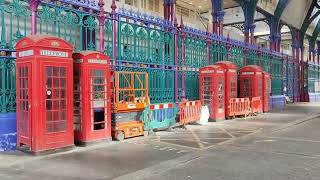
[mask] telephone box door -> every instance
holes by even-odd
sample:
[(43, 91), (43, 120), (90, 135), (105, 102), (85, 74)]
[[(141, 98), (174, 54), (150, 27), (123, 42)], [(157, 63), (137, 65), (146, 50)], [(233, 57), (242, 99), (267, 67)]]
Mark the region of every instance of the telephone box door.
[(246, 78), (241, 79), (242, 83), (240, 84), (242, 85), (241, 89), (240, 93), (241, 91), (241, 95), (239, 96), (244, 97), (252, 98), (253, 94), (253, 90), (252, 87), (253, 85), (252, 78), (248, 77)]
[(218, 81), (216, 89), (216, 97), (214, 97), (218, 99), (218, 101), (214, 101), (218, 104), (214, 107), (217, 107), (216, 115), (216, 119), (224, 119), (225, 117), (225, 85), (225, 81), (224, 77), (219, 76), (218, 78), (217, 76), (217, 81)]
[(29, 104), (31, 97), (31, 71), (32, 73), (31, 67), (31, 63), (26, 63), (22, 64), (18, 63), (17, 66), (17, 81), (18, 79), (16, 86), (17, 93), (16, 91), (17, 97), (17, 116), (18, 116), (17, 120), (18, 120), (17, 124), (18, 138), (17, 136), (18, 145), (25, 145), (29, 146), (30, 149), (31, 147), (31, 124), (32, 126), (31, 119), (31, 114), (30, 110), (31, 104)]
[(60, 64), (54, 63), (46, 63), (41, 66), (43, 74), (43, 81), (44, 85), (42, 89), (44, 93), (45, 115), (44, 122), (45, 126), (44, 131), (45, 136), (44, 137), (45, 144), (50, 148), (53, 143), (55, 148), (59, 143), (63, 146), (69, 138), (65, 136), (69, 135), (65, 132), (73, 131), (70, 128), (70, 114), (72, 114), (72, 110), (70, 108), (70, 104), (71, 100), (66, 98), (71, 96), (69, 91), (72, 87), (71, 88), (71, 84), (67, 84), (67, 78), (73, 78), (69, 71), (72, 71), (72, 67), (67, 67), (67, 65)]
[(107, 84), (107, 73), (110, 73), (104, 68), (90, 68), (89, 73), (90, 71), (89, 83), (90, 91), (90, 95), (91, 103), (90, 101), (91, 107), (90, 112), (91, 118), (90, 125), (86, 128), (91, 128), (86, 131), (91, 133), (89, 138), (91, 139), (104, 138), (108, 136), (108, 131), (105, 130), (111, 128), (111, 124), (108, 124), (108, 119), (110, 119), (111, 115), (108, 111), (110, 103), (107, 102), (110, 101), (107, 91), (109, 84)]
[(211, 76), (206, 76), (204, 75), (200, 77), (202, 78), (201, 80), (202, 84), (200, 86), (200, 90), (202, 102), (202, 104), (208, 107), (210, 116), (214, 117), (213, 116), (214, 112), (212, 107), (213, 105), (213, 98), (214, 100), (213, 93), (213, 77)]

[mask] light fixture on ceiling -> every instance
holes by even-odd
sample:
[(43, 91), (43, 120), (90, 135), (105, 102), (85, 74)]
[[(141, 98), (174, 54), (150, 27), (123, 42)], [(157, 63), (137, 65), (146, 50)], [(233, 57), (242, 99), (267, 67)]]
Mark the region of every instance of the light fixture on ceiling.
[(194, 3), (190, 2), (188, 3), (191, 5)]

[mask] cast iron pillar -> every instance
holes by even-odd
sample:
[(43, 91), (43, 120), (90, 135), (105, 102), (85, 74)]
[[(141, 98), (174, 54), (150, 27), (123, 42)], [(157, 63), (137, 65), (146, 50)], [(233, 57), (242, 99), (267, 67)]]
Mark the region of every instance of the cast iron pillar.
[(116, 63), (117, 59), (117, 20), (116, 9), (117, 7), (115, 1), (116, 0), (112, 0), (111, 8), (112, 10), (111, 9), (112, 22), (112, 26), (113, 42), (113, 64), (114, 69), (116, 69), (117, 61)]
[(38, 0), (31, 0), (29, 1), (30, 5), (30, 8), (32, 12), (31, 21), (31, 33), (32, 35), (36, 35), (37, 33), (37, 11), (40, 1)]
[(223, 0), (211, 0), (212, 4), (212, 15), (213, 19), (212, 26), (213, 33), (217, 35), (223, 36), (223, 23), (225, 11), (224, 13), (223, 8)]
[(104, 12), (104, 4), (105, 4), (103, 0), (99, 0), (99, 4), (98, 2), (100, 12), (99, 13), (98, 19), (99, 21), (99, 51), (102, 53), (104, 53), (105, 48), (104, 45), (105, 40), (104, 38), (104, 34), (105, 18), (106, 18)]

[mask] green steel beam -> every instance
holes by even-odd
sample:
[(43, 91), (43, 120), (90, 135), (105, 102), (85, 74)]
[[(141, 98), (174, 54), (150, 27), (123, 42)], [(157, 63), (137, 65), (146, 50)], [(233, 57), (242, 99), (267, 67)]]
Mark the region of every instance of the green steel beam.
[(284, 10), (287, 6), (288, 4), (291, 0), (279, 0), (278, 4), (277, 5), (276, 9), (274, 13), (274, 18), (281, 20), (280, 19), (280, 18)]
[(312, 48), (310, 49), (314, 50), (316, 41), (318, 36), (320, 32), (320, 20), (318, 20), (317, 24), (313, 33), (310, 41), (310, 45)]
[(312, 13), (317, 4), (317, 2), (316, 1), (312, 1), (312, 3), (305, 18), (300, 30), (300, 44), (301, 46), (303, 44), (303, 40), (307, 30), (309, 26), (313, 21), (316, 18), (320, 15), (320, 11), (317, 11), (313, 16)]

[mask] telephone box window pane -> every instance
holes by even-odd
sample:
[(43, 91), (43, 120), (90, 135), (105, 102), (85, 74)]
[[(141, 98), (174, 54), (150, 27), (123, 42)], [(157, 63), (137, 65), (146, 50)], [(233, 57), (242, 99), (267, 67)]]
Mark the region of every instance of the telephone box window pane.
[(66, 86), (66, 79), (65, 78), (61, 78), (60, 81), (60, 86), (61, 88), (65, 88)]
[(52, 79), (50, 78), (48, 78), (46, 84), (47, 88), (52, 88)]
[(60, 77), (66, 77), (66, 69), (62, 67), (60, 69)]
[(219, 77), (221, 78), (218, 78), (218, 86), (219, 84), (218, 89), (219, 87), (218, 92), (219, 107), (217, 108), (222, 109), (223, 109), (223, 103), (224, 89), (224, 85), (223, 80), (224, 82), (223, 78)]
[(59, 97), (59, 89), (53, 89), (52, 92), (52, 99), (58, 99)]
[(202, 89), (203, 89), (202, 95), (203, 99), (204, 102), (201, 102), (209, 108), (209, 110), (210, 114), (212, 110), (211, 107), (213, 93), (212, 88), (212, 77), (203, 77)]
[(105, 128), (105, 114), (104, 110), (94, 110), (94, 130), (100, 130)]
[(244, 79), (244, 83), (243, 81), (244, 85), (244, 92), (243, 96), (245, 97), (249, 97), (250, 99), (252, 96), (252, 83), (251, 79)]
[(52, 127), (52, 123), (46, 123), (46, 128), (47, 126), (46, 130), (47, 128), (47, 132), (50, 132), (48, 133), (54, 132)]
[(53, 76), (55, 77), (59, 77), (59, 67), (53, 67)]
[(104, 79), (102, 78), (94, 78), (94, 84), (103, 84)]
[(60, 94), (60, 98), (64, 99), (66, 96), (66, 91), (63, 89), (61, 89)]
[(53, 114), (53, 121), (57, 121), (61, 120), (59, 116), (59, 112), (58, 111), (54, 111)]
[(48, 111), (52, 110), (52, 101), (51, 100), (47, 100), (46, 103), (46, 109), (47, 111), (50, 110)]
[(46, 118), (47, 122), (53, 121), (52, 120), (52, 113), (53, 112), (50, 111), (46, 112)]
[(51, 77), (53, 75), (52, 71), (52, 67), (46, 67), (46, 75), (47, 77)]
[(53, 88), (59, 88), (59, 78), (53, 78)]
[(62, 120), (66, 120), (66, 110), (63, 110), (61, 114), (61, 118)]
[(66, 101), (65, 100), (61, 100), (61, 104), (60, 107), (62, 110), (66, 109)]
[(236, 80), (237, 82), (236, 77), (233, 77), (231, 80), (231, 98), (236, 98), (237, 96), (237, 89), (236, 82)]

